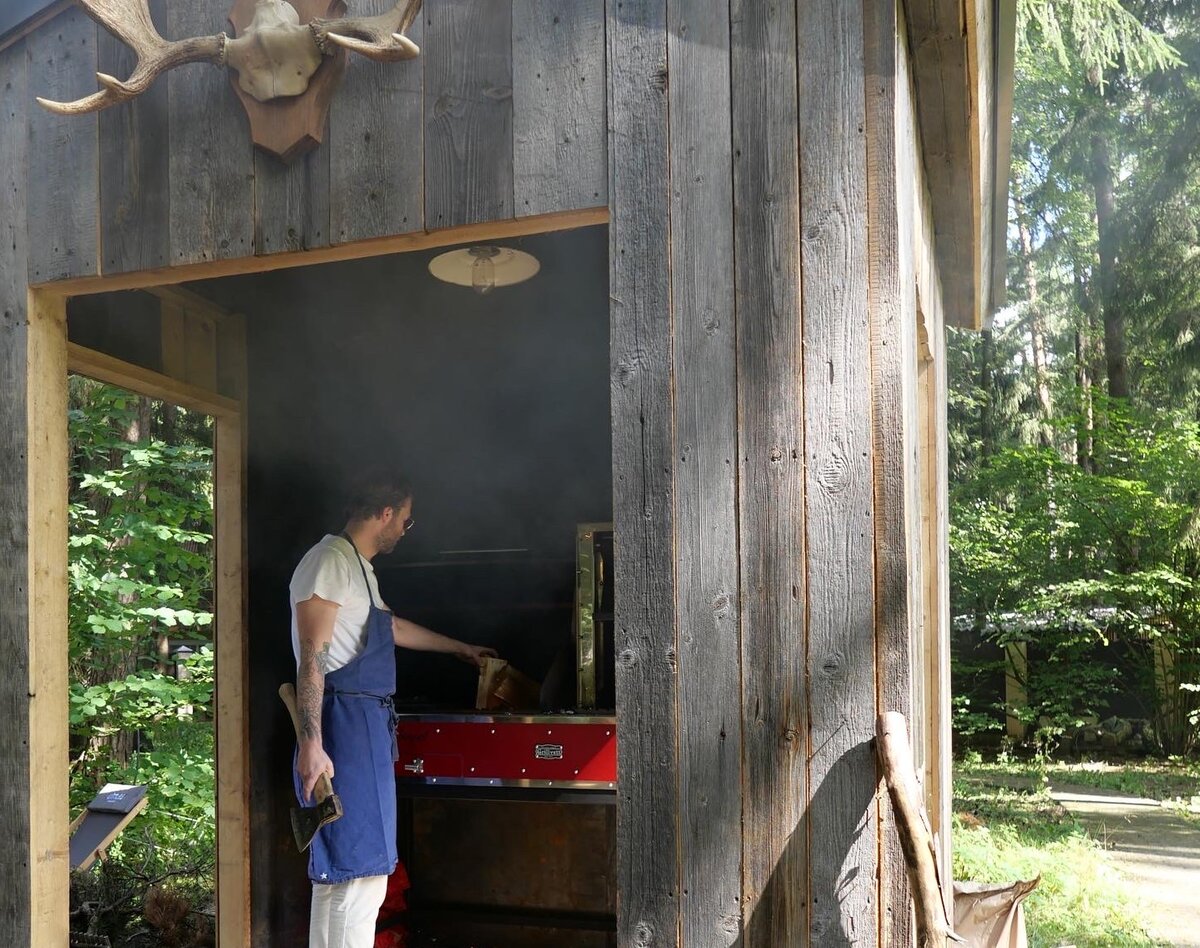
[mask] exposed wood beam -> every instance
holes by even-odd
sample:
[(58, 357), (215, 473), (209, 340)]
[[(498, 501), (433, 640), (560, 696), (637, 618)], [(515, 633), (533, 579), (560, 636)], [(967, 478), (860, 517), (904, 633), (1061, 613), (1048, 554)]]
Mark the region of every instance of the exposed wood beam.
[(164, 374), (140, 367), (69, 342), (67, 346), (68, 361), (66, 368), (70, 371), (131, 390), (150, 397), (174, 403), (184, 408), (218, 417), (235, 416), (240, 412), (239, 402), (194, 385), (180, 381)]
[(494, 241), (608, 223), (608, 207), (598, 207), (474, 225), (377, 238), (310, 250), (219, 260), (105, 276), (90, 276), (53, 283), (57, 291), (71, 295), (172, 286), (184, 282), (239, 275), (263, 273), (286, 268), (344, 261), (474, 242)]
[(219, 323), (223, 323), (236, 318), (232, 312), (203, 296), (185, 287), (177, 285), (147, 286), (146, 291), (164, 301), (173, 303), (186, 310), (202, 315)]
[(980, 329), (991, 301), (993, 215), (1006, 215), (1006, 208), (993, 208), (996, 167), (994, 134), (995, 92), (992, 0), (904, 0), (923, 156), (931, 193), (937, 258), (942, 279), (946, 312), (949, 324)]
[(1006, 304), (1007, 247), (1009, 186), (1010, 178), (1016, 32), (1016, 0), (996, 0), (995, 32), (996, 42), (994, 138), (995, 148), (995, 162), (992, 233), (983, 237), (992, 241), (992, 266), (990, 299), (984, 317), (985, 326), (990, 322), (990, 316)]

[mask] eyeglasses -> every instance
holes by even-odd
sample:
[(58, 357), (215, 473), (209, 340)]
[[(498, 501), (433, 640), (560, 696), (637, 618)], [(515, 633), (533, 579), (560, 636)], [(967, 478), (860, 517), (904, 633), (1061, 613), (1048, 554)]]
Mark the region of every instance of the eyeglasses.
[(414, 518), (408, 518), (404, 521), (403, 528), (405, 533), (409, 532), (415, 524)]

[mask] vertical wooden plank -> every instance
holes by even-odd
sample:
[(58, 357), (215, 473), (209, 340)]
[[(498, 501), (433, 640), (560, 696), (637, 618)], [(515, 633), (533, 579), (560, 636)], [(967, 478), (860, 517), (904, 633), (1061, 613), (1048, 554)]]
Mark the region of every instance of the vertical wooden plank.
[[(60, 116), (34, 106), (28, 113), (29, 149), (26, 183), (28, 205), (37, 211), (29, 219), (28, 268), (30, 283), (41, 283), (97, 273), (98, 147), (97, 116)], [(96, 87), (96, 26), (81, 9), (72, 8), (27, 38), (29, 95), (58, 100), (74, 99), (93, 92)]]
[(219, 945), (250, 945), (249, 791), (246, 634), (246, 619), (244, 433), (240, 415), (226, 415), (216, 418), (214, 469), (215, 485), (216, 617), (216, 718), (218, 941)]
[(604, 205), (607, 193), (603, 0), (513, 0), (513, 155), (516, 216), (523, 216)]
[[(430, 52), (425, 47), (425, 14), (418, 16), (407, 33), (423, 52), (416, 60), (400, 63), (376, 63), (359, 56), (353, 58), (333, 103), (326, 146), (330, 163), (330, 244), (420, 230), (424, 225), (424, 72)], [(393, 6), (393, 0), (367, 0), (354, 6), (364, 14), (381, 12)]]
[(681, 859), (681, 944), (698, 948), (732, 945), (741, 938), (741, 668), (737, 496), (737, 392), (733, 265), (733, 207), (731, 167), (730, 23), (728, 6), (703, 0), (672, 0), (668, 5), (668, 82), (671, 280), (673, 339), (678, 647)]
[(606, 0), (607, 38), (610, 193), (610, 266), (614, 508), (618, 725), (623, 738), (618, 745), (617, 839), (619, 872), (618, 943), (643, 948), (677, 945), (680, 925), (678, 790), (679, 775), (677, 650), (673, 556), (674, 508), (669, 260), (669, 159), (667, 133), (667, 56), (665, 0)]
[(254, 252), (258, 255), (266, 255), (283, 251), (301, 251), (329, 245), (330, 193), (330, 169), (331, 155), (328, 145), (324, 144), (286, 165), (272, 156), (254, 149)]
[(187, 346), (184, 308), (177, 301), (169, 299), (160, 299), (160, 324), (161, 370), (163, 374), (179, 380), (187, 380), (186, 355)]
[[(901, 238), (901, 181), (906, 188), (915, 169), (901, 169), (898, 137), (896, 40), (897, 0), (863, 0), (866, 110), (867, 258), (870, 320), (875, 529), (876, 699), (879, 711), (897, 711), (913, 722), (913, 690), (919, 679), (923, 640), (920, 623), (920, 523), (916, 517), (921, 473), (917, 419), (916, 378), (917, 374), (915, 284), (911, 250)], [(879, 883), (881, 944), (909, 944), (913, 938), (908, 880), (901, 846), (889, 804), (880, 806), (880, 854)]]
[(806, 0), (797, 4), (800, 123), (804, 379), (806, 478), (808, 677), (810, 684), (808, 841), (810, 852), (810, 934), (813, 945), (832, 944), (845, 937), (852, 943), (877, 944), (876, 872), (878, 847), (875, 762), (871, 747), (875, 714), (875, 676), (870, 329), (867, 289), (865, 108), (862, 5), (841, 0)]
[[(169, 264), (168, 150), (163, 146), (169, 137), (168, 81), (161, 78), (134, 100), (99, 113), (99, 171), (101, 270), (107, 274), (163, 267)], [(97, 31), (99, 71), (125, 79), (131, 73), (137, 61), (130, 48), (105, 30)], [(150, 0), (150, 11), (156, 24), (163, 29), (166, 18), (165, 0)]]
[(1014, 641), (1005, 645), (1006, 660), (1005, 681), (1006, 730), (1008, 736), (1018, 741), (1025, 738), (1027, 726), (1015, 712), (1028, 708), (1028, 650), (1027, 643), (1023, 641)]
[[(938, 846), (938, 855), (943, 879), (951, 878), (951, 845), (953, 796), (952, 777), (952, 698), (950, 638), (949, 503), (948, 472), (948, 385), (945, 325), (939, 305), (930, 340), (934, 377), (929, 409), (934, 415), (931, 426), (936, 442), (936, 450), (929, 456), (935, 482), (932, 512), (935, 525), (933, 544), (936, 554), (927, 567), (936, 574), (936, 588), (928, 595), (927, 604), (933, 616), (932, 628), (935, 647), (931, 680), (929, 712), (933, 729), (930, 756), (935, 773), (928, 790), (932, 824)], [(953, 918), (953, 892), (948, 890), (944, 894), (948, 916)]]
[(217, 391), (217, 335), (214, 321), (210, 315), (194, 310), (185, 310), (184, 330), (185, 338), (185, 379), (188, 383), (213, 392)]
[(423, 7), (425, 20), (425, 227), (430, 230), (513, 217), (512, 64), (512, 5), (508, 0), (479, 3), (472, 0), (428, 0)]
[[(169, 133), (170, 252), (172, 265), (247, 256), (253, 253), (254, 173), (253, 149), (245, 115), (229, 83), (226, 70), (203, 64), (193, 64), (170, 71), (167, 78), (169, 109), (172, 116)], [(188, 3), (172, 3), (168, 5), (167, 36), (211, 35), (226, 28), (227, 0), (194, 0)]]
[(0, 910), (0, 944), (31, 945), (31, 868), (34, 864), (30, 833), (30, 731), (28, 685), (30, 677), (28, 555), (28, 496), (26, 382), (28, 331), (26, 325), (26, 134), (27, 109), (32, 103), (27, 84), (26, 50), (23, 41), (0, 52), (0, 112), (7, 132), (0, 136), (0, 441), (7, 447), (0, 451), (0, 603), (0, 647), (7, 673), (0, 677), (0, 716), (5, 721), (6, 737), (0, 744), (0, 769), (8, 778), (0, 782), (0, 837), (7, 841), (0, 849)]
[(29, 817), (30, 925), (32, 945), (66, 944), (68, 934), (68, 780), (63, 763), (68, 759), (67, 526), (68, 458), (67, 406), (66, 299), (47, 293), (29, 293), (28, 311), (26, 391), (28, 526), (28, 638), (20, 653), (28, 654), (28, 773)]
[(804, 618), (804, 481), (801, 347), (797, 45), (795, 5), (736, 0), (732, 4), (733, 168), (738, 341), (741, 583), (743, 598), (743, 784), (745, 948), (763, 948), (802, 943), (807, 927), (806, 750), (804, 736), (807, 721)]

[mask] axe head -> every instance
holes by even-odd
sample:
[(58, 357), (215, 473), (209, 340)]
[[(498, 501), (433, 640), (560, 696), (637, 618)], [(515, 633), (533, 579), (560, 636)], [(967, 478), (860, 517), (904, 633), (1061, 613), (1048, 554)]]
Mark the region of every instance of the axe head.
[(320, 828), (341, 818), (343, 814), (343, 808), (337, 795), (331, 793), (311, 807), (295, 808), (291, 809), (291, 822), (295, 840), (299, 850), (303, 852), (308, 848)]

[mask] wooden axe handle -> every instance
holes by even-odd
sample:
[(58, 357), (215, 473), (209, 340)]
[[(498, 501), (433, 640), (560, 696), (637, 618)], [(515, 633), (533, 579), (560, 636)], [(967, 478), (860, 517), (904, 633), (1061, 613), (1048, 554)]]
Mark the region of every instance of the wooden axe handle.
[[(294, 685), (290, 683), (283, 683), (279, 689), (279, 696), (287, 708), (293, 724), (297, 740), (301, 740), (301, 728), (296, 703), (296, 694)], [(323, 773), (319, 776), (313, 792), (315, 800), (320, 803), (333, 794), (332, 784), (327, 773)]]

